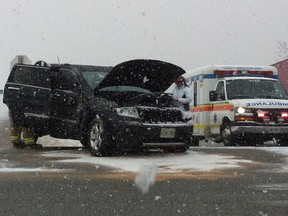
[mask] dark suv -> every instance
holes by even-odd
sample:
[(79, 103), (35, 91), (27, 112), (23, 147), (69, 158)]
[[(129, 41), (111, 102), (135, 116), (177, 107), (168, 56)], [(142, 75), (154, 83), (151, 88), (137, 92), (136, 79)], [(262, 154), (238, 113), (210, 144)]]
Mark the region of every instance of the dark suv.
[(32, 128), (38, 137), (48, 135), (53, 137), (80, 140), (83, 145), (88, 147), (93, 155), (98, 156), (108, 155), (117, 150), (152, 148), (168, 148), (174, 151), (187, 151), (194, 127), (188, 124), (178, 103), (172, 99), (170, 95), (163, 93), (179, 75), (186, 72), (179, 67), (170, 63), (154, 60), (131, 60), (112, 67), (105, 67), (67, 64), (38, 66), (39, 65), (14, 65), (4, 89), (4, 96), (3, 101), (8, 107), (12, 114), (13, 121), (19, 126)]

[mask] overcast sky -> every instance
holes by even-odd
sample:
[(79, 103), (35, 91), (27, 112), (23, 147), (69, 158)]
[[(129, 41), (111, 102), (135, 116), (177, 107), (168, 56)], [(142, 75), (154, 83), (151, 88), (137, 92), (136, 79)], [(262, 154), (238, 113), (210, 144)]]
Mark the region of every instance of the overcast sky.
[(42, 60), (52, 63), (56, 63), (58, 57), (61, 63), (71, 63), (113, 66), (121, 62), (137, 58), (150, 58), (167, 61), (178, 65), (187, 70), (210, 64), (269, 65), (281, 60), (276, 53), (279, 41), (288, 41), (288, 0), (282, 0), (75, 0), (71, 1), (63, 0), (0, 0), (0, 69), (1, 73), (0, 88), (5, 84), (10, 68), (10, 62), (17, 55), (26, 54), (34, 63), (38, 60)]

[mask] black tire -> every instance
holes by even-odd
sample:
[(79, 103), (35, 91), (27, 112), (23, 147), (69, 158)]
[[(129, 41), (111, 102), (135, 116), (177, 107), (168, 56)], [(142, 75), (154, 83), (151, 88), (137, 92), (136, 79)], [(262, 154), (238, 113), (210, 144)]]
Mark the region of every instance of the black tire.
[(278, 144), (276, 145), (284, 146), (288, 146), (288, 139), (286, 138), (279, 138), (280, 139), (277, 139), (276, 143)]
[(200, 142), (199, 138), (193, 136), (191, 139), (190, 144), (190, 146), (199, 146), (199, 142)]
[(251, 135), (249, 135), (245, 134), (247, 135), (242, 136), (244, 137), (238, 138), (238, 144), (241, 146), (256, 146), (257, 144), (257, 140)]
[(220, 132), (221, 136), (224, 146), (235, 146), (236, 144), (235, 135), (232, 134), (230, 122), (228, 121), (224, 122), (223, 123), (220, 127)]
[(102, 119), (98, 118), (95, 118), (91, 123), (89, 127), (89, 130), (87, 134), (87, 146), (89, 149), (92, 155), (97, 156), (109, 156), (111, 152), (110, 153), (109, 144), (109, 140), (106, 127)]

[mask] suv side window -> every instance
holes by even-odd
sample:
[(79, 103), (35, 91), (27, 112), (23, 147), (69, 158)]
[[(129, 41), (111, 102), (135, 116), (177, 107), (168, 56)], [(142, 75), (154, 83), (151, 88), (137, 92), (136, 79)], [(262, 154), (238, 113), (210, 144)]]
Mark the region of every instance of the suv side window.
[(50, 71), (46, 68), (41, 68), (29, 67), (25, 66), (27, 67), (16, 67), (12, 76), (8, 78), (10, 79), (9, 82), (13, 82), (15, 83), (29, 85), (34, 86), (38, 86), (46, 88), (50, 88)]
[(57, 76), (56, 81), (55, 79), (54, 87), (55, 89), (59, 89), (73, 92), (78, 93), (80, 93), (80, 86), (79, 82), (77, 78), (71, 71), (67, 70), (61, 70)]

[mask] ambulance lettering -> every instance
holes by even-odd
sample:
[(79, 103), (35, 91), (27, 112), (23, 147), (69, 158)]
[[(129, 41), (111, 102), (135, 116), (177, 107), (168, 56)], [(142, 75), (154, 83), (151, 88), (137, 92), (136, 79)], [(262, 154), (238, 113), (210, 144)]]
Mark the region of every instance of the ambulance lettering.
[(248, 107), (263, 106), (283, 106), (287, 107), (288, 106), (288, 102), (272, 101), (259, 101), (257, 102), (250, 102), (246, 103), (247, 108)]

